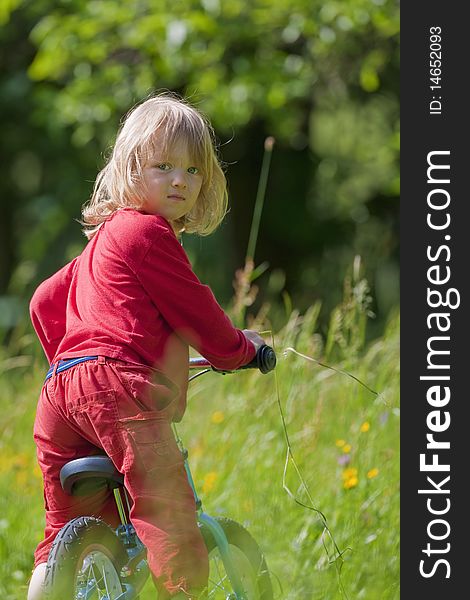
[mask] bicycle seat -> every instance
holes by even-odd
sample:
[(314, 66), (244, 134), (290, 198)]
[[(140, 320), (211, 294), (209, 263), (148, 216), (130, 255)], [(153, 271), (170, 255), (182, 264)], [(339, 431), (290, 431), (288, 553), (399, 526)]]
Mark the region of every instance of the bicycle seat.
[(113, 489), (123, 485), (124, 481), (124, 476), (118, 471), (109, 457), (99, 455), (81, 458), (70, 461), (63, 466), (60, 472), (60, 480), (62, 488), (67, 494), (77, 496), (83, 496), (92, 494), (104, 488)]

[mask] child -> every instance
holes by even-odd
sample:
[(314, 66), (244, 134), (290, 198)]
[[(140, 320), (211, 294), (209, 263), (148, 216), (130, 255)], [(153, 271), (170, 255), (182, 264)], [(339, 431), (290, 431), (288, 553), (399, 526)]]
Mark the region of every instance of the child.
[[(183, 231), (204, 235), (214, 231), (226, 213), (227, 199), (226, 181), (215, 153), (211, 126), (195, 108), (167, 93), (144, 101), (129, 114), (121, 127), (110, 159), (97, 178), (92, 196), (83, 211), (83, 226), (89, 242), (81, 254), (38, 287), (31, 301), (31, 318), (46, 355), (53, 366), (40, 394), (34, 430), (38, 461), (43, 474), (46, 515), (45, 536), (35, 551), (35, 567), (27, 600), (40, 600), (48, 552), (57, 533), (71, 518), (81, 515), (99, 515), (112, 524), (116, 522), (113, 498), (105, 491), (83, 499), (69, 496), (62, 491), (59, 480), (61, 466), (73, 459), (105, 451), (125, 478), (125, 484), (132, 498), (131, 521), (148, 551), (148, 562), (161, 598), (197, 598), (208, 583), (208, 555), (197, 526), (194, 500), (170, 424), (181, 419), (185, 411), (188, 370), (188, 345), (192, 346), (219, 369), (234, 369), (249, 362), (264, 340), (253, 331), (235, 329), (218, 304), (209, 288), (198, 281), (177, 236)], [(76, 359), (62, 366), (58, 371), (58, 361)]]

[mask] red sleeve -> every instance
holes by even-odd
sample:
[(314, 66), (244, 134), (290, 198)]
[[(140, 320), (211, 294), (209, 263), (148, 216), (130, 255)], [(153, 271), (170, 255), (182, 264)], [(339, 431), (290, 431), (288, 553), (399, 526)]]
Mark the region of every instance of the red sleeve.
[(168, 231), (164, 231), (153, 243), (143, 259), (137, 274), (142, 284), (163, 317), (177, 334), (206, 358), (217, 368), (232, 370), (249, 362), (255, 355), (254, 345), (246, 339), (243, 333), (232, 325), (230, 320), (219, 305), (209, 287), (201, 283), (194, 273), (185, 252), (174, 235)]
[(33, 325), (49, 362), (52, 362), (58, 346), (64, 335), (66, 330), (66, 306), (68, 294), (73, 272), (74, 265), (77, 259), (74, 259), (52, 276), (40, 284), (33, 296), (30, 303), (30, 314)]

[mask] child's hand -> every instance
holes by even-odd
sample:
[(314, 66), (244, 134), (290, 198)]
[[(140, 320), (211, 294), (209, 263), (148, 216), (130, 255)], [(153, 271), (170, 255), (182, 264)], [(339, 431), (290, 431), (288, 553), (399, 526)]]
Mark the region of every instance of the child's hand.
[(242, 331), (245, 336), (248, 340), (252, 342), (255, 347), (256, 351), (262, 346), (266, 343), (262, 337), (256, 332), (252, 330), (246, 330), (246, 329)]

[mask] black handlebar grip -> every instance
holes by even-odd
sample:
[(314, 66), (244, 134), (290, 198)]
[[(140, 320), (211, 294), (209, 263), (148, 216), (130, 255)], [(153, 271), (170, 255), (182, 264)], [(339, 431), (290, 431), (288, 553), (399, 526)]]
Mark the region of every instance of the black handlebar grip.
[(256, 354), (253, 360), (249, 363), (240, 368), (242, 369), (253, 368), (258, 368), (261, 373), (265, 374), (273, 370), (276, 366), (277, 358), (276, 360), (276, 355), (273, 349), (267, 345), (263, 345), (258, 349)]

